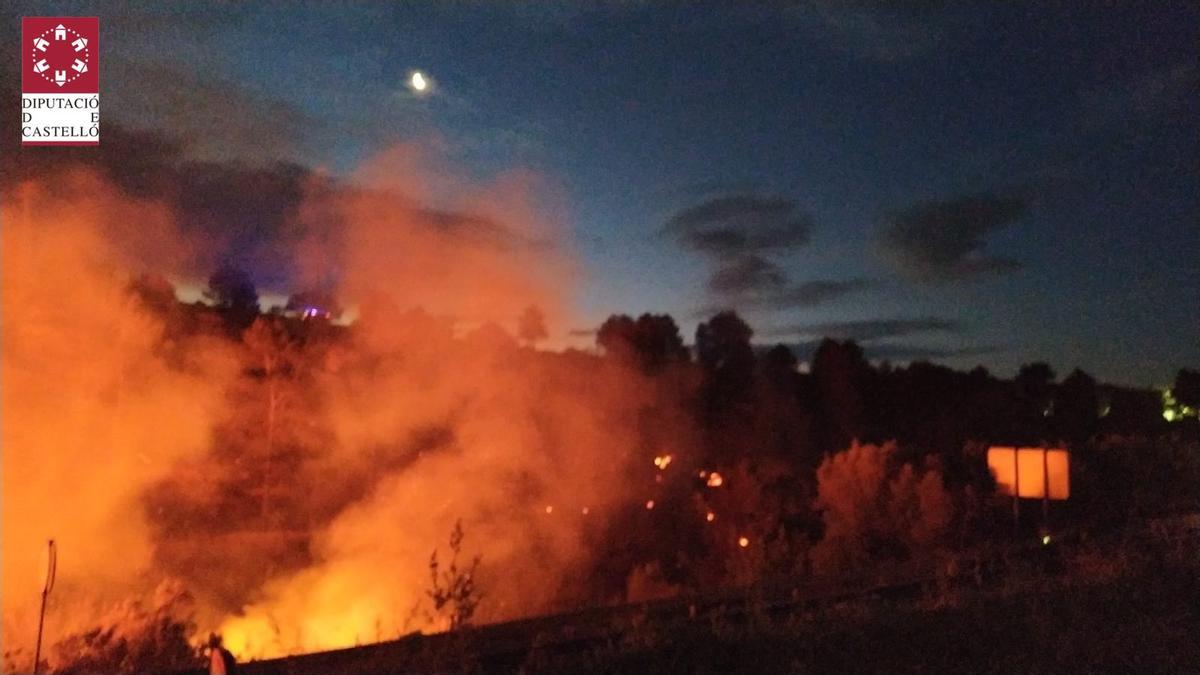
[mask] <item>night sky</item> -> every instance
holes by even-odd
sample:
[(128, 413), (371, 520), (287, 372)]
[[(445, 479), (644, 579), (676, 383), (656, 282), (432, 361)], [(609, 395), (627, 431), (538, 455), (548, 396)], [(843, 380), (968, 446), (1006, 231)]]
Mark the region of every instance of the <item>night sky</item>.
[[(735, 306), (756, 329), (756, 341), (795, 344), (802, 358), (821, 335), (857, 338), (873, 358), (938, 360), (960, 368), (981, 364), (1007, 377), (1023, 362), (1046, 359), (1062, 375), (1078, 365), (1102, 379), (1137, 385), (1168, 385), (1178, 367), (1200, 365), (1200, 133), (1199, 4), (1001, 3), (904, 3), (904, 10), (868, 3), (818, 2), (755, 8), (718, 5), (404, 4), (398, 7), (324, 8), (193, 6), (186, 9), (40, 4), (11, 14), (99, 14), (103, 40), (102, 103), (105, 120), (189, 139), (188, 152), (201, 159), (266, 162), (282, 158), (341, 174), (394, 141), (437, 139), (456, 166), (483, 177), (517, 166), (533, 169), (561, 192), (574, 245), (587, 270), (577, 304), (592, 328), (610, 313), (670, 312), (688, 337), (708, 311)], [(426, 73), (432, 87), (420, 96), (407, 85), (413, 69)]]

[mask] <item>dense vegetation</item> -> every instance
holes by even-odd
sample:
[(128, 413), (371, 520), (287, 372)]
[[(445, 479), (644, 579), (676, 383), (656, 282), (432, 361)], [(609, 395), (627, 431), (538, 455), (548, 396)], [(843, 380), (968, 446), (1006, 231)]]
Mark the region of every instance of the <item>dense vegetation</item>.
[[(515, 318), (516, 336), (491, 323), (457, 336), (451, 322), (417, 309), (404, 310), (382, 301), (364, 304), (350, 326), (330, 320), (340, 312), (331, 296), (299, 293), (284, 307), (260, 314), (254, 287), (235, 269), (213, 275), (207, 304), (181, 304), (165, 280), (142, 277), (131, 286), (137, 301), (162, 321), (161, 356), (185, 369), (215, 343), (237, 354), (239, 373), (227, 394), (231, 404), (206, 456), (165, 479), (143, 499), (163, 542), (156, 554), (160, 568), (185, 581), (194, 569), (205, 569), (203, 592), (235, 602), (241, 589), (259, 586), (281, 569), (300, 568), (311, 561), (310, 536), (361, 495), (351, 490), (311, 490), (313, 484), (371, 485), (371, 476), (331, 473), (323, 455), (335, 432), (323, 424), (323, 392), (331, 380), (370, 376), (391, 359), (460, 359), (469, 371), (473, 353), (486, 352), (514, 371), (536, 373), (539, 381), (585, 382), (619, 373), (644, 393), (633, 415), (611, 422), (630, 428), (644, 470), (628, 475), (634, 497), (585, 534), (597, 550), (564, 587), (549, 589), (561, 608), (651, 599), (816, 579), (851, 580), (947, 573), (965, 553), (1012, 538), (1008, 501), (998, 495), (984, 459), (988, 445), (1063, 445), (1072, 450), (1072, 499), (1051, 511), (1049, 524), (1032, 508), (1017, 531), (1050, 525), (1060, 531), (1105, 532), (1151, 515), (1197, 508), (1200, 467), (1193, 371), (1182, 370), (1171, 396), (1188, 413), (1169, 423), (1163, 416), (1163, 393), (1101, 384), (1078, 369), (1059, 381), (1046, 363), (1028, 364), (1010, 381), (979, 367), (965, 373), (932, 363), (870, 364), (854, 341), (824, 340), (805, 368), (785, 345), (757, 346), (751, 327), (731, 311), (702, 322), (689, 349), (670, 315), (612, 316), (596, 332), (596, 350), (539, 351), (547, 330), (536, 307)], [(127, 671), (187, 662), (189, 627), (137, 605), (138, 621), (79, 635), (61, 645), (69, 672), (109, 669)], [(404, 451), (378, 451), (381, 474), (452, 443), (453, 429), (431, 425), (395, 442)], [(474, 578), (439, 577), (435, 553), (431, 597), (440, 611), (451, 596), (470, 609), (448, 625), (462, 628), (479, 604), (486, 618), (488, 588), (478, 597)], [(219, 547), (194, 544), (223, 537), (264, 563), (248, 567)], [(778, 635), (738, 638), (736, 651), (776, 651)], [(778, 658), (836, 666), (827, 653), (783, 651)], [(933, 631), (959, 623), (959, 610), (923, 615)], [(604, 667), (650, 666), (659, 662), (635, 651)], [(833, 621), (825, 638), (839, 645), (859, 629)], [(390, 343), (373, 345), (375, 322), (389, 325)], [(707, 668), (678, 652), (670, 661), (688, 670)], [(890, 619), (880, 615), (869, 630), (884, 632)], [(692, 651), (688, 637), (669, 649)], [(713, 645), (711, 635), (693, 640)]]

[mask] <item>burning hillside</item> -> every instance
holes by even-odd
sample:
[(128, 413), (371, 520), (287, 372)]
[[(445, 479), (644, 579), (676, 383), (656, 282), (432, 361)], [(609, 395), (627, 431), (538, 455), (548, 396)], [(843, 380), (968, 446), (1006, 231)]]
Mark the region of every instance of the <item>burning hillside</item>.
[[(293, 174), (265, 237), (221, 236), (210, 215), (247, 214), (275, 198), (215, 190), (204, 203), (181, 197), (186, 167), (169, 162), (149, 186), (115, 166), (80, 166), (52, 180), (34, 173), (9, 177), (3, 204), (4, 627), (6, 668), (26, 669), (33, 665), (48, 538), (58, 549), (56, 584), (47, 598), (42, 663), (73, 673), (188, 667), (214, 634), (241, 660), (320, 650), (585, 606), (807, 580), (867, 580), (881, 572), (959, 575), (956, 557), (1061, 518), (1105, 528), (1149, 507), (1195, 504), (1194, 442), (1102, 441), (1099, 431), (1153, 440), (1164, 423), (1155, 409), (1141, 415), (1136, 391), (1112, 397), (1112, 415), (1097, 417), (1098, 387), (1080, 371), (1055, 385), (1032, 366), (1012, 381), (924, 364), (874, 368), (854, 342), (823, 341), (804, 374), (790, 348), (754, 349), (751, 328), (733, 312), (721, 312), (697, 327), (694, 358), (670, 315), (612, 316), (595, 332), (596, 351), (539, 349), (571, 317), (568, 299), (574, 266), (530, 176), (516, 175), (481, 187), (422, 170), (413, 150), (400, 147), (347, 180)], [(1028, 443), (1053, 436), (1082, 449), (1071, 462), (1073, 511), (1027, 510), (1010, 525), (978, 438)], [(238, 262), (269, 261), (276, 277), (301, 290), (264, 311), (254, 279)], [(181, 302), (204, 268), (213, 269), (199, 302)], [(1138, 483), (1116, 480), (1136, 470), (1148, 477)]]
[(634, 452), (655, 453), (626, 421), (646, 405), (651, 389), (624, 367), (540, 358), (501, 329), (532, 305), (558, 321), (571, 268), (515, 178), (480, 188), (444, 185), (440, 195), (482, 216), (460, 217), (417, 207), (393, 186), (428, 182), (418, 174), (390, 175), (394, 155), (370, 166), (371, 189), (314, 189), (298, 206), (288, 251), (295, 279), (337, 282), (337, 297), (358, 310), (354, 328), (232, 311), (235, 299), (214, 297), (217, 309), (176, 304), (158, 278), (185, 279), (192, 261), (220, 259), (205, 238), (180, 226), (170, 203), (131, 196), (93, 173), (79, 172), (66, 184), (31, 179), (11, 187), (4, 201), (4, 609), (6, 650), (29, 658), (44, 540), (53, 536), (61, 550), (58, 587), (52, 597), (46, 639), (48, 646), (103, 621), (115, 602), (147, 595), (164, 580), (179, 584), (192, 597), (193, 640), (217, 630), (243, 658), (349, 645), (404, 631), (439, 627), (423, 606), (430, 553), (460, 519), (467, 526), (469, 551), (484, 558), (480, 582), (489, 596), (480, 616), (485, 621), (545, 610), (582, 593), (577, 584), (589, 569), (597, 538), (627, 494)]

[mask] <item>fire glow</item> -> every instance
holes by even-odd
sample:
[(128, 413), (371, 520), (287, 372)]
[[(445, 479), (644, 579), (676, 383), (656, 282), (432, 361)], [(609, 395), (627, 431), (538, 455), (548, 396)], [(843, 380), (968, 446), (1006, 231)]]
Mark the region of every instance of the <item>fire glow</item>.
[[(337, 267), (344, 301), (360, 308), (352, 339), (317, 358), (288, 366), (309, 369), (321, 401), (309, 405), (299, 390), (276, 393), (262, 355), (272, 353), (269, 330), (259, 344), (220, 332), (173, 337), (173, 361), (164, 357), (164, 335), (173, 328), (128, 289), (141, 270), (178, 277), (199, 263), (210, 267), (222, 255), (179, 233), (169, 207), (130, 196), (86, 173), (66, 193), (86, 196), (67, 203), (33, 182), (3, 200), (3, 281), (4, 623), (7, 648), (32, 656), (30, 625), (44, 541), (53, 536), (61, 547), (60, 587), (77, 591), (57, 598), (46, 624), (46, 645), (112, 620), (107, 609), (129, 598), (152, 598), (160, 582), (178, 583), (191, 596), (196, 643), (213, 630), (241, 660), (332, 648), (444, 627), (411, 609), (426, 596), (429, 557), (460, 519), (467, 533), (464, 554), (481, 555), (480, 584), (489, 589), (478, 622), (542, 613), (573, 600), (547, 578), (586, 568), (597, 549), (583, 528), (603, 528), (617, 505), (644, 503), (622, 479), (640, 442), (633, 430), (614, 429), (609, 420), (634, 418), (649, 398), (635, 373), (596, 360), (586, 368), (563, 368), (471, 331), (488, 322), (508, 324), (533, 304), (558, 321), (573, 263), (543, 241), (553, 241), (556, 225), (533, 207), (529, 187), (507, 177), (496, 185), (456, 185), (457, 201), (490, 215), (536, 246), (497, 245), (472, 228), (449, 229), (392, 192), (315, 191), (295, 223), (325, 245), (293, 241), (298, 276), (320, 277)], [(363, 171), (383, 186), (428, 184), (411, 149), (401, 148), (370, 161)], [(308, 454), (257, 469), (231, 470), (230, 452), (242, 452), (243, 467), (258, 467), (274, 435), (275, 453), (295, 443)], [(409, 310), (434, 297), (437, 313), (472, 319), (460, 330)], [(238, 515), (213, 520), (218, 505), (245, 503)], [(304, 311), (302, 320), (320, 330), (325, 314)], [(666, 469), (673, 457), (659, 450), (657, 468)], [(70, 493), (74, 509), (55, 508)]]

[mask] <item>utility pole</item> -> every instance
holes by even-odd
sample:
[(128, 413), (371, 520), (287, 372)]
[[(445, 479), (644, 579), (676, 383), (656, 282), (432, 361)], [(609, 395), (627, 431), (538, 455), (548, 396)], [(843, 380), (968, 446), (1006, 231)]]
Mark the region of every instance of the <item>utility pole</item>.
[(56, 543), (51, 538), (48, 542), (48, 550), (47, 565), (43, 582), (43, 589), (41, 595), (41, 604), (33, 670), (34, 675), (38, 674), (40, 663), (40, 656), (47, 599), (54, 585), (56, 576)]

